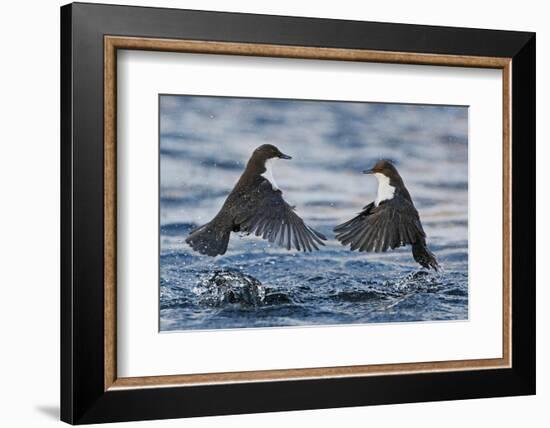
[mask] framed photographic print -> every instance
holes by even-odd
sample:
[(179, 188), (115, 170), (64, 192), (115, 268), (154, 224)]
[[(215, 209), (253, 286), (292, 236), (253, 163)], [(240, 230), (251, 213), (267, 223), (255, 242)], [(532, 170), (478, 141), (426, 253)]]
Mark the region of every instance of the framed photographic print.
[(62, 244), (61, 343), (62, 420), (75, 424), (532, 394), (535, 389), (535, 34), (531, 33), (75, 3), (61, 8)]

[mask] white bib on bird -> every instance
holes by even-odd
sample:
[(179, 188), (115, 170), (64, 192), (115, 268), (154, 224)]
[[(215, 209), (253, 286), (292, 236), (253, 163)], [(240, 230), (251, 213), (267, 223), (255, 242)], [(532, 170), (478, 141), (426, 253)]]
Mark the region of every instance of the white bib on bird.
[(395, 187), (391, 186), (389, 177), (388, 177), (383, 174), (379, 173), (375, 173), (375, 175), (378, 180), (378, 190), (377, 195), (375, 201), (375, 206), (377, 206), (383, 201), (393, 199), (395, 191)]
[(265, 164), (266, 171), (264, 173), (260, 174), (271, 183), (273, 190), (279, 190), (279, 188), (276, 183), (273, 173), (273, 162), (276, 158), (271, 158), (266, 161)]

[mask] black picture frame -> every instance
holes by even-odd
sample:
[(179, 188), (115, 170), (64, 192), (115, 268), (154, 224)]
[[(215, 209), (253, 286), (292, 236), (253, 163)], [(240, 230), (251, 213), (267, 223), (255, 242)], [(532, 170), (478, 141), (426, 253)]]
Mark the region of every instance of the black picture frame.
[[(61, 420), (77, 424), (338, 407), (535, 394), (535, 97), (535, 33), (259, 15), (75, 3), (61, 7)], [(127, 36), (357, 49), (438, 54), (502, 57), (512, 58), (512, 297), (512, 368), (356, 377), (119, 390), (104, 391), (104, 244), (104, 157), (103, 144), (104, 130), (103, 67), (105, 35)]]

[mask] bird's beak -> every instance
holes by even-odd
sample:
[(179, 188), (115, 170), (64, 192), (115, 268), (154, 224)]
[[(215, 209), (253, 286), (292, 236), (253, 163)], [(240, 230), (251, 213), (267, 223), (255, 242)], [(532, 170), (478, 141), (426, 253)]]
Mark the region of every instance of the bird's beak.
[(368, 170), (364, 170), (363, 173), (364, 174), (372, 174), (375, 172), (371, 169), (366, 169)]
[(281, 153), (279, 154), (279, 158), (289, 160), (293, 159), (292, 158), (291, 156)]

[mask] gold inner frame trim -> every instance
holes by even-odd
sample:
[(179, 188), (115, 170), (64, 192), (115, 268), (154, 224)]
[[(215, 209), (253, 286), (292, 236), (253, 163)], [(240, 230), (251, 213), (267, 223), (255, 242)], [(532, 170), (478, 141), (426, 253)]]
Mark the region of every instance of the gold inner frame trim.
[[(512, 273), (511, 258), (511, 215), (512, 211), (511, 200), (512, 173), (511, 154), (511, 58), (429, 54), (296, 46), (146, 38), (111, 36), (104, 36), (104, 386), (104, 390), (136, 388), (272, 381), (287, 381), (303, 379), (353, 377), (415, 373), (506, 368), (511, 367), (511, 277)], [(117, 172), (116, 165), (116, 127), (117, 49), (271, 57), (425, 65), (488, 68), (501, 69), (503, 85), (503, 287), (502, 358), (391, 364), (365, 365), (314, 368), (302, 368), (254, 371), (121, 378), (117, 377), (116, 264), (117, 211), (116, 206)]]

